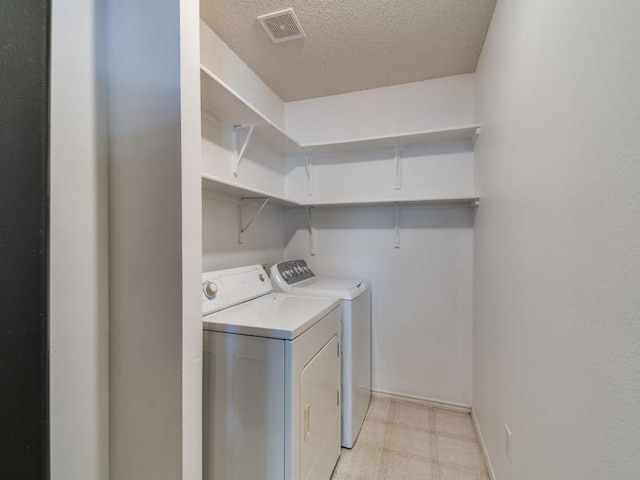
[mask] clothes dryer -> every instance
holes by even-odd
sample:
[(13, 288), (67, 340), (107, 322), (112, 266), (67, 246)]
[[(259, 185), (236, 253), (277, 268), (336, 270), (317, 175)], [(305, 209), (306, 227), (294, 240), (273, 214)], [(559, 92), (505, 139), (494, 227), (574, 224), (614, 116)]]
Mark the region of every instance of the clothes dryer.
[(273, 265), (270, 270), (272, 282), (276, 290), (292, 295), (323, 297), (335, 297), (341, 299), (342, 308), (341, 343), (342, 394), (343, 398), (341, 410), (342, 418), (342, 427), (341, 442), (343, 447), (352, 448), (362, 427), (371, 399), (371, 288), (368, 280), (316, 276), (304, 260), (292, 260)]
[(272, 285), (263, 268), (257, 265), (203, 274), (204, 381), (203, 386), (203, 414), (204, 480), (329, 480), (340, 454), (340, 367), (338, 339), (341, 310), (339, 300), (313, 297), (301, 297), (272, 292)]

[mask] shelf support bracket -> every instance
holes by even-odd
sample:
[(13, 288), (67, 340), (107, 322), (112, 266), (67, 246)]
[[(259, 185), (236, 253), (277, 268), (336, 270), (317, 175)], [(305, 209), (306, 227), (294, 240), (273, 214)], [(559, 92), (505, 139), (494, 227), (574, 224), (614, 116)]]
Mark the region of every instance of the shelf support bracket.
[(481, 134), (481, 127), (477, 127), (471, 140), (473, 145), (475, 146), (476, 143)]
[[(238, 167), (242, 160), (247, 147), (250, 143), (255, 127), (255, 125), (237, 125), (233, 127), (233, 147), (235, 154), (235, 156), (232, 167), (232, 172), (236, 177), (238, 174)], [(240, 134), (242, 129), (248, 129), (247, 133), (244, 138), (240, 146)]]
[(314, 256), (316, 253), (316, 248), (314, 231), (312, 223), (311, 214), (311, 209), (310, 207), (306, 207), (306, 213), (308, 225), (309, 234), (310, 238), (310, 255)]
[[(269, 197), (249, 197), (247, 198), (241, 198), (240, 207), (240, 226), (239, 243), (243, 244), (244, 240), (243, 236), (247, 231), (256, 218), (257, 218), (262, 211), (264, 209), (271, 198)], [(247, 200), (257, 200), (255, 199), (263, 200), (261, 205), (249, 221), (244, 225), (243, 211), (244, 201)]]
[(305, 159), (305, 165), (307, 177), (308, 185), (308, 190), (307, 194), (312, 196), (313, 192), (313, 164), (311, 159), (310, 161), (310, 156), (306, 154)]
[(394, 188), (396, 190), (401, 190), (401, 159), (402, 147), (398, 147), (397, 144), (395, 148), (394, 171), (395, 171)]
[(399, 221), (399, 207), (398, 203), (395, 203), (394, 206), (394, 248), (399, 248), (400, 246), (400, 241), (399, 232), (400, 228)]

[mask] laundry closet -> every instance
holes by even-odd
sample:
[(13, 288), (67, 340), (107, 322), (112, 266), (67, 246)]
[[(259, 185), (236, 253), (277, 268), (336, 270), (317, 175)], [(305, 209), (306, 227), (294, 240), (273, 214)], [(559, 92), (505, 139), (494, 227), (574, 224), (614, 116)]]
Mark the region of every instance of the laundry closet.
[(258, 263), (273, 264), (284, 260), (305, 259), (315, 273), (328, 276), (366, 278), (373, 284), (373, 390), (380, 393), (470, 407), (471, 370), (472, 231), (475, 210), (480, 202), (474, 192), (474, 142), (481, 130), (475, 121), (473, 74), (284, 103), (205, 23), (201, 21), (202, 183), (203, 272)]

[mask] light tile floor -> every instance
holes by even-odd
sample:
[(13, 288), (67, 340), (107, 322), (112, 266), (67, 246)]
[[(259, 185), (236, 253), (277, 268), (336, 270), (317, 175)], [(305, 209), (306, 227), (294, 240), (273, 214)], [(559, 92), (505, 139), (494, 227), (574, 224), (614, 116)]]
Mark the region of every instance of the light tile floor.
[(480, 446), (469, 414), (456, 412), (440, 408), (381, 398), (373, 398), (361, 432), (352, 450), (342, 449), (341, 456), (331, 480), (489, 480)]

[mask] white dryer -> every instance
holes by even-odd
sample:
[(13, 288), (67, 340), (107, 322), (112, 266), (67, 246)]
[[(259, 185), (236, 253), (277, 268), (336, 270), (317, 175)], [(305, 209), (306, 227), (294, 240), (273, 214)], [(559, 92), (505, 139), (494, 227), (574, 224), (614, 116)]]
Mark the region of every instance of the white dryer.
[(342, 447), (352, 448), (362, 427), (371, 399), (371, 292), (370, 283), (366, 280), (361, 280), (316, 276), (304, 260), (292, 260), (273, 265), (270, 270), (272, 282), (277, 290), (293, 295), (329, 297), (336, 297), (342, 299), (342, 323), (341, 327), (342, 371)]
[(257, 265), (203, 274), (204, 381), (203, 388), (203, 414), (204, 480), (329, 480), (340, 454), (340, 372), (339, 345), (340, 305), (337, 299), (296, 297), (272, 292), (272, 286), (263, 268)]

